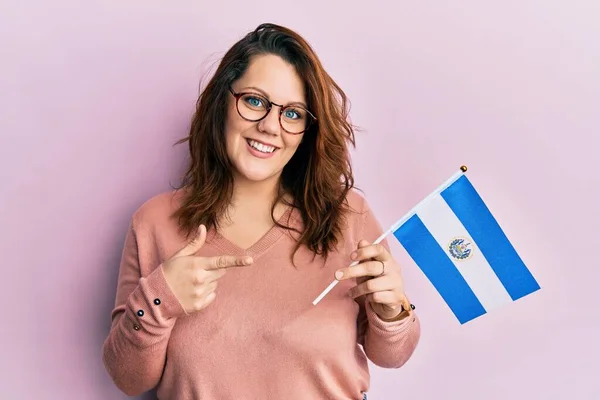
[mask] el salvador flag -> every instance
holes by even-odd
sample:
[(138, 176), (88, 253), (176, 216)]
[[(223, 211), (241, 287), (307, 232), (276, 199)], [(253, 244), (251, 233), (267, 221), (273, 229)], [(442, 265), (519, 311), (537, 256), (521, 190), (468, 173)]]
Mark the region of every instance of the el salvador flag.
[(461, 167), (461, 172), (457, 173), (433, 193), (421, 202), (393, 228), (393, 234), (441, 295), (461, 324), (471, 320), (538, 290), (540, 286), (521, 259), (482, 199), (464, 173), (467, 167)]

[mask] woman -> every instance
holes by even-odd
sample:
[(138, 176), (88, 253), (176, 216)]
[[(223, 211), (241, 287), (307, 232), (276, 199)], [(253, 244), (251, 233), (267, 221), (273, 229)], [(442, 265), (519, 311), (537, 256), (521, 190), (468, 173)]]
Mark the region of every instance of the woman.
[[(181, 189), (151, 198), (134, 213), (123, 251), (112, 327), (103, 349), (103, 363), (117, 386), (131, 396), (156, 388), (159, 399), (313, 399), (364, 399), (370, 384), (367, 358), (381, 367), (400, 368), (413, 353), (420, 335), (420, 324), (405, 295), (400, 268), (389, 253), (388, 244), (370, 245), (382, 231), (366, 201), (354, 189), (348, 146), (355, 143), (352, 127), (347, 121), (346, 96), (326, 72), (306, 41), (290, 29), (265, 23), (236, 43), (227, 53), (199, 99), (188, 139), (191, 161)], [(311, 303), (335, 276), (340, 282), (316, 307)]]

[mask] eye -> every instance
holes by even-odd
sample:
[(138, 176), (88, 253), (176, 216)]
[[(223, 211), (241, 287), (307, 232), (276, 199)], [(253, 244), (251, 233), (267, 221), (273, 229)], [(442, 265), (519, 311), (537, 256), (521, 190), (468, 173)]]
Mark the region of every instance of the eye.
[(257, 96), (252, 95), (248, 95), (243, 97), (243, 100), (246, 105), (252, 108), (256, 109), (265, 107), (265, 103), (263, 99)]
[(295, 120), (304, 118), (304, 114), (301, 110), (293, 108), (286, 108), (284, 112), (284, 117), (287, 119)]

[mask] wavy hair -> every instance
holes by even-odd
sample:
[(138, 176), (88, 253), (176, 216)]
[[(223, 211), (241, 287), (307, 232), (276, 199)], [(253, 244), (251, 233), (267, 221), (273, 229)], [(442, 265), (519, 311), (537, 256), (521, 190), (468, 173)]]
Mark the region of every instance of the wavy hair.
[(356, 146), (353, 127), (348, 118), (349, 103), (344, 92), (325, 70), (313, 49), (299, 34), (285, 27), (273, 24), (261, 24), (232, 46), (223, 57), (213, 76), (199, 96), (188, 136), (177, 143), (189, 142), (190, 162), (182, 181), (182, 187), (186, 189), (180, 206), (173, 215), (186, 235), (193, 234), (201, 223), (209, 227), (217, 227), (221, 216), (226, 212), (233, 195), (233, 180), (232, 165), (227, 155), (225, 139), (225, 123), (228, 110), (227, 105), (228, 87), (244, 74), (252, 57), (264, 54), (277, 55), (293, 66), (304, 82), (309, 110), (317, 117), (317, 121), (304, 133), (304, 137), (296, 152), (282, 171), (278, 198), (272, 206), (271, 212), (274, 223), (288, 229), (293, 228), (279, 224), (274, 217), (275, 206), (287, 194), (291, 195), (291, 206), (299, 210), (302, 217), (303, 229), (299, 234), (296, 250), (303, 244), (315, 253), (326, 257), (336, 246), (342, 233), (344, 213), (348, 210), (347, 194), (355, 186), (349, 154), (349, 145)]

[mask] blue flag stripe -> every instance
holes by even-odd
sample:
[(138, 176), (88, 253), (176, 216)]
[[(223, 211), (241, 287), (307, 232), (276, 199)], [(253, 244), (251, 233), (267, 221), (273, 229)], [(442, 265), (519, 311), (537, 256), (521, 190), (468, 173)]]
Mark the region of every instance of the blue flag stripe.
[(418, 216), (414, 215), (393, 233), (394, 235), (437, 290), (448, 305), (461, 324), (469, 321), (486, 313), (486, 311), (463, 277), (452, 262), (427, 229)]
[(441, 195), (469, 233), (500, 280), (514, 301), (539, 289), (539, 285), (531, 273), (525, 265), (482, 199), (464, 174), (454, 183), (442, 192)]

